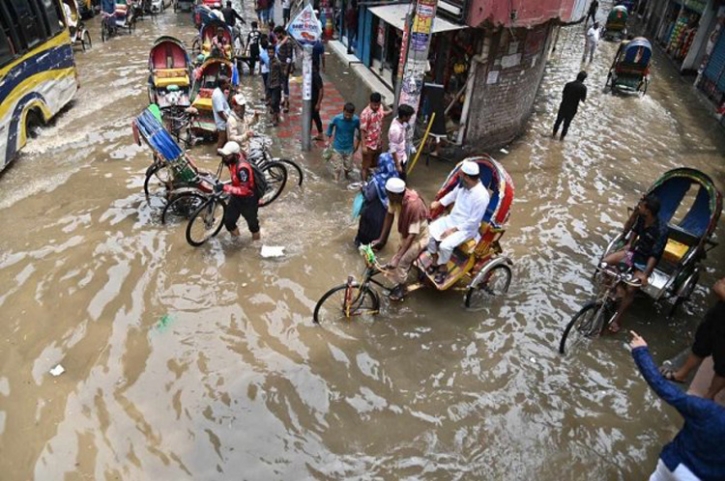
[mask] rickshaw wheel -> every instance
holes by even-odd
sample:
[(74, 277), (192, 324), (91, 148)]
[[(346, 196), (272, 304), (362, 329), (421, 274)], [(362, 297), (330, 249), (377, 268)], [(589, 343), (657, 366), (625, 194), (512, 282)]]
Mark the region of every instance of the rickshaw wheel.
[[(380, 304), (380, 300), (376, 292), (366, 285), (362, 286), (349, 286), (346, 284), (342, 284), (331, 289), (324, 294), (316, 304), (313, 314), (313, 321), (317, 324), (321, 324), (322, 321), (329, 322), (336, 320), (342, 320), (353, 317), (372, 316), (379, 312)], [(348, 304), (346, 310), (346, 297), (348, 297)]]
[(92, 43), (91, 39), (90, 34), (87, 30), (84, 30), (82, 35), (81, 38), (82, 49), (84, 52), (87, 50), (92, 48)]
[(644, 96), (645, 95), (647, 90), (648, 83), (649, 82), (645, 79), (641, 81), (638, 87), (638, 91), (640, 96)]
[(154, 164), (147, 169), (146, 176), (144, 183), (144, 192), (147, 200), (150, 204), (152, 198), (158, 198), (165, 199), (167, 192), (167, 186), (171, 181), (171, 174), (169, 169), (166, 165)]
[(511, 281), (512, 275), (510, 267), (502, 264), (495, 267), (489, 272), (485, 279), (480, 282), (479, 284), (468, 289), (465, 296), (465, 308), (476, 308), (483, 307), (490, 298), (495, 296), (499, 296), (507, 292)]
[(197, 211), (207, 198), (199, 193), (191, 192), (186, 192), (179, 194), (171, 194), (171, 200), (165, 206), (162, 212), (161, 221), (163, 225), (169, 222), (177, 222), (181, 219), (189, 219), (193, 213)]
[(597, 319), (602, 311), (602, 304), (597, 302), (589, 302), (582, 307), (567, 325), (560, 341), (559, 348), (560, 354), (565, 354), (567, 340), (569, 341), (568, 346), (569, 350), (584, 340), (598, 335), (601, 328), (601, 322)]
[(680, 306), (689, 300), (699, 280), (699, 269), (695, 268), (694, 272), (690, 274), (684, 282), (679, 294), (677, 295), (669, 312), (667, 317), (669, 318), (673, 317)]

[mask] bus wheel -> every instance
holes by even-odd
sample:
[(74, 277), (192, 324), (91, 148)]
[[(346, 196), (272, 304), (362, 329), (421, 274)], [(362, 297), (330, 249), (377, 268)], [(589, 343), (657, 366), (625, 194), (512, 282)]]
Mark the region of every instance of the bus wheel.
[(41, 117), (36, 113), (33, 109), (26, 114), (25, 128), (26, 134), (26, 138), (37, 138), (39, 129), (42, 125)]

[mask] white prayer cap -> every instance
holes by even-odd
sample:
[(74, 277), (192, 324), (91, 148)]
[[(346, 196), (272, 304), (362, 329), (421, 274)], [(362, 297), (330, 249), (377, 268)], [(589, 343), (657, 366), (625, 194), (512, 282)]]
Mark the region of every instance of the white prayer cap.
[(386, 190), (392, 193), (397, 194), (401, 194), (405, 191), (406, 185), (405, 181), (399, 178), (394, 177), (389, 179), (388, 179), (385, 185)]
[(480, 174), (480, 170), (478, 164), (472, 161), (464, 161), (461, 166), (461, 170), (468, 176), (477, 176)]
[(241, 149), (238, 143), (233, 141), (229, 141), (220, 149), (218, 149), (218, 153), (222, 155), (227, 156), (241, 153)]

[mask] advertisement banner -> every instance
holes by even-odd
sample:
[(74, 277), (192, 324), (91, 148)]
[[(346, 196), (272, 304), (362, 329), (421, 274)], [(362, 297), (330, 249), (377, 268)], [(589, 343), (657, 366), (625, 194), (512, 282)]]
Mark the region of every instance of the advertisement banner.
[(312, 5), (308, 4), (290, 23), (287, 30), (291, 37), (297, 41), (301, 45), (311, 45), (321, 38), (322, 33), (319, 21), (314, 12)]

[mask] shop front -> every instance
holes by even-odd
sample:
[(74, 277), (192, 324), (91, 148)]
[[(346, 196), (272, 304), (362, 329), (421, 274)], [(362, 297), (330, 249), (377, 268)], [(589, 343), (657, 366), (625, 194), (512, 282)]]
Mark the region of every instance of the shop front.
[(723, 115), (725, 107), (725, 5), (718, 8), (715, 18), (715, 25), (711, 32), (707, 42), (705, 54), (705, 59), (702, 63), (697, 81), (697, 85), (715, 104), (716, 110), (720, 116), (720, 121), (724, 123), (723, 119)]
[[(425, 82), (424, 92), (420, 107), (422, 115), (419, 119), (423, 119), (434, 110), (446, 111), (446, 118), (455, 122), (460, 118), (467, 75), (475, 46), (476, 30), (450, 19), (450, 11), (441, 11), (447, 18), (437, 15), (433, 23)], [(407, 19), (413, 14), (413, 6), (410, 2), (379, 5), (360, 5), (358, 37), (356, 44), (355, 54), (366, 67), (373, 73), (389, 88), (394, 92), (401, 64), (406, 57), (400, 53), (405, 43), (403, 37)], [(431, 96), (426, 94), (435, 91), (436, 104), (446, 103), (442, 110), (439, 105), (431, 105)], [(460, 102), (453, 102), (457, 98), (461, 98)], [(439, 2), (439, 8), (444, 2)]]
[(680, 1), (671, 1), (667, 7), (663, 21), (658, 32), (657, 39), (661, 46), (663, 46), (667, 54), (680, 68), (688, 55), (698, 32), (703, 14), (708, 4), (708, 0), (682, 0)]

